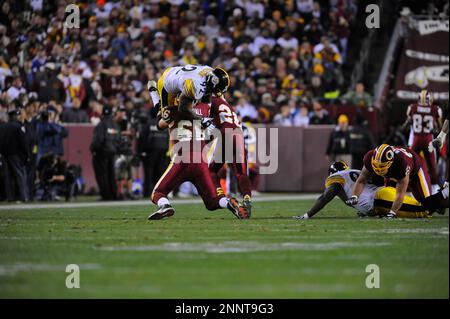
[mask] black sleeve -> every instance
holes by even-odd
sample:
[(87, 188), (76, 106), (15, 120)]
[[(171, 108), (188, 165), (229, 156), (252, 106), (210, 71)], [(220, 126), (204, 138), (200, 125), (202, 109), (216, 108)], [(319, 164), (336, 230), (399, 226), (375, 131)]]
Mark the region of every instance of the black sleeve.
[(94, 129), (93, 134), (93, 139), (91, 145), (91, 151), (94, 152), (100, 151), (103, 144), (105, 140), (105, 132), (104, 123), (100, 122)]
[(316, 201), (312, 208), (307, 212), (308, 216), (311, 217), (313, 216), (326, 206), (335, 196), (337, 196), (342, 189), (341, 185), (337, 183), (333, 183), (332, 185), (327, 188), (326, 189), (320, 196)]

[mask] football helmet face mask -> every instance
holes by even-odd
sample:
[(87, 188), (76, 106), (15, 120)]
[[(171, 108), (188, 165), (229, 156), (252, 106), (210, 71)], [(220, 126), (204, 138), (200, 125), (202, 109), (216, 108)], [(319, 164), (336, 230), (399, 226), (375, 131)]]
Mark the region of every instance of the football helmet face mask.
[(418, 100), (418, 104), (422, 106), (427, 106), (432, 104), (433, 100), (431, 94), (427, 90), (423, 90), (419, 93)]
[(208, 74), (207, 79), (207, 86), (208, 92), (210, 92), (218, 96), (221, 96), (227, 91), (230, 84), (230, 79), (228, 74), (224, 69), (220, 68), (215, 68), (212, 72)]
[(330, 167), (329, 168), (328, 174), (329, 176), (340, 171), (346, 170), (350, 168), (349, 167), (346, 162), (342, 161), (337, 161), (333, 163), (332, 163)]
[(371, 164), (374, 171), (377, 175), (384, 176), (386, 175), (391, 165), (393, 164), (395, 155), (394, 150), (389, 144), (383, 144), (376, 148), (371, 160)]

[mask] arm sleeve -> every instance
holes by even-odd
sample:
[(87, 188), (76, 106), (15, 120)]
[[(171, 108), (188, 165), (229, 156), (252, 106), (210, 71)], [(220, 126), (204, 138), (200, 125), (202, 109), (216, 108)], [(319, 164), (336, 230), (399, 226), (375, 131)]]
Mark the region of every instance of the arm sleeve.
[(311, 217), (318, 213), (321, 210), (342, 190), (342, 186), (338, 183), (333, 183), (329, 186), (325, 190), (316, 201), (312, 208), (306, 213)]
[(363, 160), (364, 166), (369, 172), (372, 172), (371, 161), (371, 153), (370, 151), (366, 153)]
[(411, 116), (411, 105), (408, 105), (407, 112), (406, 111), (407, 118), (410, 118)]

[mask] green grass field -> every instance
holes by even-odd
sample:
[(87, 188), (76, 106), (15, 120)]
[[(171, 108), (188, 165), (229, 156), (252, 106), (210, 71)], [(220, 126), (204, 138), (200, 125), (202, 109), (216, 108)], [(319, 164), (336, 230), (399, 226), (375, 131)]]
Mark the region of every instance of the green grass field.
[[(199, 204), (174, 204), (177, 214), (169, 219), (150, 222), (145, 219), (154, 208), (150, 206), (33, 209), (29, 210), (0, 210), (0, 298), (263, 298), (449, 298), (449, 224), (448, 215), (427, 219), (407, 220), (357, 219), (354, 212), (336, 199), (316, 218), (305, 221), (294, 220), (289, 217), (305, 212), (313, 200), (275, 200), (268, 202), (255, 202), (252, 220), (240, 221), (227, 211), (208, 212)], [(67, 264), (78, 264), (80, 268), (81, 287), (77, 289), (66, 289)], [(371, 263), (380, 267), (380, 289), (366, 289), (366, 267)]]

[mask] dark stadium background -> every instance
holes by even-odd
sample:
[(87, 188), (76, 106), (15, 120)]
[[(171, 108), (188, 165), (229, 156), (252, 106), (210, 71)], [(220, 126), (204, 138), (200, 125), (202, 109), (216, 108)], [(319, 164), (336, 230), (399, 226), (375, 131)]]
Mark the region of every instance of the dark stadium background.
[[(256, 127), (266, 125), (279, 127), (280, 145), (280, 169), (277, 174), (260, 177), (258, 189), (262, 191), (320, 191), (330, 160), (325, 154), (329, 136), (341, 114), (346, 114), (352, 126), (358, 114), (365, 120), (377, 143), (392, 140), (407, 141), (407, 132), (401, 132), (398, 127), (405, 120), (405, 110), (411, 99), (401, 99), (396, 96), (399, 67), (405, 47), (405, 38), (408, 22), (431, 18), (439, 19), (442, 14), (448, 19), (448, 1), (362, 1), (350, 0), (316, 1), (172, 1), (77, 1), (81, 12), (79, 28), (64, 30), (63, 23), (70, 13), (64, 11), (70, 1), (23, 1), (7, 0), (0, 3), (0, 122), (6, 122), (10, 111), (24, 106), (29, 120), (40, 120), (42, 112), (49, 108), (55, 111), (62, 125), (68, 129), (68, 136), (64, 141), (64, 157), (70, 164), (81, 165), (87, 193), (96, 192), (89, 149), (93, 127), (99, 122), (103, 106), (126, 107), (128, 120), (146, 117), (153, 106), (146, 90), (147, 81), (158, 77), (166, 67), (179, 64), (196, 63), (224, 67), (231, 75), (231, 87), (226, 97), (239, 111), (244, 122), (249, 122)], [(367, 14), (365, 8), (371, 2), (380, 6), (380, 29), (368, 29), (365, 25)], [(422, 49), (431, 53), (441, 50), (448, 55), (448, 43), (434, 42)], [(448, 113), (448, 89), (446, 97), (434, 99)], [(355, 96), (354, 92), (358, 83), (362, 83), (366, 91)], [(142, 171), (134, 169), (134, 177), (142, 177)], [(410, 84), (409, 89), (419, 92), (419, 87)], [(434, 82), (426, 88), (435, 93)], [(312, 12), (308, 6), (313, 3)]]

